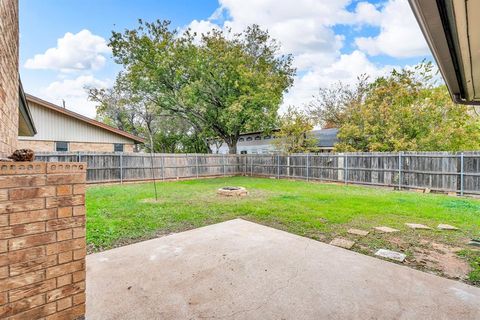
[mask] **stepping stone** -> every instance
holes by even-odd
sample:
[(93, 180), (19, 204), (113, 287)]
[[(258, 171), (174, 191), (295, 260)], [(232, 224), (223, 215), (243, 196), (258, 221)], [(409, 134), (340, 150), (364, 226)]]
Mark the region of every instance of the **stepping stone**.
[(385, 226), (380, 226), (382, 227), (375, 227), (374, 229), (381, 232), (386, 233), (400, 232), (399, 231), (399, 230)]
[(347, 249), (351, 249), (355, 243), (356, 242), (347, 239), (339, 238), (335, 238), (329, 243), (332, 245), (340, 247)]
[(472, 239), (468, 244), (468, 245), (473, 246), (480, 247), (480, 240), (474, 239)]
[(369, 231), (362, 230), (353, 228), (352, 228), (347, 231), (347, 232), (351, 234), (362, 236), (365, 236), (369, 234)]
[(427, 226), (422, 224), (410, 223), (405, 223), (405, 225), (413, 229), (421, 229), (426, 230), (431, 229), (431, 228)]
[(443, 230), (460, 230), (456, 227), (451, 225), (445, 224), (439, 224), (437, 227), (438, 229)]
[(405, 260), (406, 256), (405, 254), (389, 250), (385, 249), (380, 249), (374, 254), (377, 256), (393, 260), (400, 262), (402, 262)]

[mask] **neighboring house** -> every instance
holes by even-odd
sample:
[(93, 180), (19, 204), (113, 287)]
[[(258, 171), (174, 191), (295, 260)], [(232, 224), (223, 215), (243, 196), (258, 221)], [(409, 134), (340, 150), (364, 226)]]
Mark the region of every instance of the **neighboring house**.
[(36, 123), (37, 133), (34, 137), (19, 135), (18, 148), (28, 148), (38, 152), (59, 151), (82, 152), (131, 152), (138, 151), (138, 144), (143, 143), (144, 139), (71, 111), (36, 97), (27, 94), (26, 97), (33, 119)]
[[(273, 135), (265, 135), (261, 132), (250, 133), (242, 134), (239, 139), (237, 145), (237, 154), (258, 154), (275, 153), (277, 150), (272, 142), (275, 139)], [(334, 146), (338, 141), (337, 137), (338, 129), (334, 128), (330, 129), (311, 130), (311, 134), (317, 139), (317, 145), (319, 148), (319, 152), (331, 152)], [(213, 153), (228, 154), (229, 149), (225, 142), (220, 144), (211, 144), (210, 147)]]

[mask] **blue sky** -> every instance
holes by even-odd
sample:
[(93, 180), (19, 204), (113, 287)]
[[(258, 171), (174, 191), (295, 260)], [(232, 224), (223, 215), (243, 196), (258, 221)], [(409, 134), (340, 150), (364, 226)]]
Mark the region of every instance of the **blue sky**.
[(148, 21), (163, 19), (172, 20), (172, 26), (180, 29), (188, 26), (199, 32), (205, 32), (213, 27), (221, 28), (227, 26), (239, 31), (249, 24), (256, 23), (268, 30), (281, 42), (284, 52), (293, 54), (298, 71), (294, 86), (285, 97), (284, 105), (301, 106), (308, 102), (318, 89), (339, 81), (350, 83), (361, 73), (367, 73), (373, 77), (384, 74), (393, 68), (413, 65), (425, 58), (431, 59), (428, 49), (408, 6), (407, 0), (363, 1), (341, 0), (263, 0), (200, 0), (155, 1), (151, 0), (85, 0), (81, 1), (51, 0), (20, 0), (20, 52), (21, 76), (26, 91), (57, 104), (64, 99), (68, 108), (91, 117), (95, 116), (94, 104), (86, 100), (84, 85), (103, 87), (110, 86), (120, 68), (112, 61), (107, 44), (112, 30), (120, 30), (135, 27), (139, 18)]

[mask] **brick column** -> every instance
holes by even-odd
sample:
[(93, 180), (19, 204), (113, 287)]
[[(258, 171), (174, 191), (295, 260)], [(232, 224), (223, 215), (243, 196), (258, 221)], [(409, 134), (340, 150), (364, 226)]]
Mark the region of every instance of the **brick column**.
[(0, 158), (8, 156), (16, 149), (18, 133), (18, 125), (19, 117), (18, 113), (19, 107), (19, 76), (18, 71), (19, 61), (19, 37), (18, 14), (18, 0), (1, 0), (0, 3)]
[(85, 261), (86, 251), (85, 228), (85, 187), (86, 163), (0, 162), (0, 318), (19, 319), (79, 319), (85, 315)]

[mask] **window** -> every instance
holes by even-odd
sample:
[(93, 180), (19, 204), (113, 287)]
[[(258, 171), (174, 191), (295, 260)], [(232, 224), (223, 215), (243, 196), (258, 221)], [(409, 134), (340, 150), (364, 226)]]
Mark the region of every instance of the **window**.
[(264, 135), (264, 140), (268, 140), (271, 139), (271, 136), (269, 135), (265, 136)]
[(55, 150), (58, 151), (68, 151), (68, 146), (69, 148), (68, 142), (64, 141), (58, 141), (56, 142), (55, 143)]
[(239, 142), (243, 142), (244, 140), (244, 138), (239, 138)]
[(247, 150), (243, 150), (239, 152), (241, 153), (239, 154), (247, 154)]
[(255, 140), (261, 140), (261, 136), (257, 136), (256, 135)]
[(246, 141), (247, 139), (247, 141), (251, 141), (254, 139), (251, 137), (247, 137)]
[(115, 143), (114, 146), (114, 152), (123, 152), (124, 150), (124, 144), (119, 143)]

